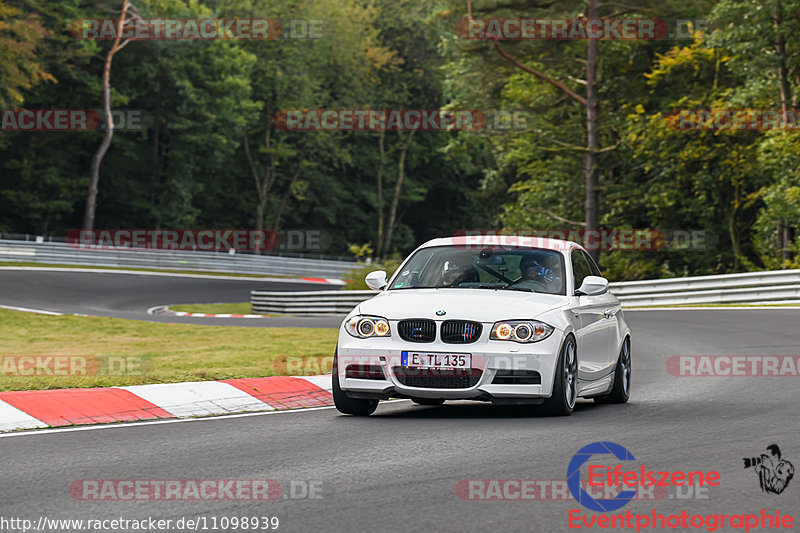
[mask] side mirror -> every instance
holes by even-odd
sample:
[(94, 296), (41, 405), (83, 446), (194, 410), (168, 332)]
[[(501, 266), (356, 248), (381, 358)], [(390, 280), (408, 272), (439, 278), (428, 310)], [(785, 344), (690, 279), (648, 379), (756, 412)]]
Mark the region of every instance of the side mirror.
[(387, 272), (382, 270), (377, 271), (373, 271), (366, 275), (365, 280), (366, 284), (370, 289), (378, 291), (382, 290), (386, 287), (388, 283), (387, 276)]
[(583, 281), (581, 286), (575, 292), (576, 295), (588, 295), (586, 296), (600, 295), (606, 293), (608, 290), (609, 283), (607, 279), (599, 276), (586, 276)]

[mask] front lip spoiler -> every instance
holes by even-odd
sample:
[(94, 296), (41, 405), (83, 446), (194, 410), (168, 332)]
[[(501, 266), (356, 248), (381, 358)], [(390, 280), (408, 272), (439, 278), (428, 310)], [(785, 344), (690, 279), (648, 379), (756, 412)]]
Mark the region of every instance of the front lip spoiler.
[[(433, 398), (436, 399), (443, 399), (449, 401), (473, 401), (490, 402), (495, 405), (505, 406), (526, 405), (540, 405), (544, 403), (544, 398), (502, 398), (492, 397), (485, 393), (479, 396), (468, 398)], [(356, 399), (386, 400), (393, 399), (408, 399), (412, 400), (420, 397), (393, 392), (382, 394), (368, 393), (348, 392), (346, 396)], [(428, 396), (424, 398), (432, 398)]]
[[(394, 387), (378, 392), (354, 391), (350, 390), (344, 391), (349, 398), (360, 399), (381, 400), (398, 399), (414, 399), (418, 398), (435, 399), (442, 399), (452, 401), (479, 401), (490, 402), (496, 405), (539, 405), (543, 403), (545, 398), (540, 396), (512, 396), (508, 395), (498, 396), (494, 396), (482, 390), (478, 389), (479, 394), (473, 396), (452, 398), (448, 395), (441, 395), (437, 396), (435, 392), (432, 395), (431, 392), (439, 389), (419, 389), (421, 394), (417, 395), (411, 392), (398, 392)], [(448, 392), (456, 391), (460, 389), (448, 389)]]

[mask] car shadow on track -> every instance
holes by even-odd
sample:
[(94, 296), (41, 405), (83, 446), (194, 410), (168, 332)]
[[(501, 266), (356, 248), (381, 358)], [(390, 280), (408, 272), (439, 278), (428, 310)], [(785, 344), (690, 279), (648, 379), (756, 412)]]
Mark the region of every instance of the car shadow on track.
[[(401, 405), (405, 408), (381, 412), (380, 408), (372, 417), (391, 418), (440, 419), (457, 419), (538, 418), (550, 418), (539, 406), (497, 406), (481, 402), (458, 401), (438, 406), (423, 406), (410, 403)], [(606, 406), (598, 405), (591, 401), (578, 401), (575, 406), (573, 414), (578, 414), (595, 410), (601, 410)]]

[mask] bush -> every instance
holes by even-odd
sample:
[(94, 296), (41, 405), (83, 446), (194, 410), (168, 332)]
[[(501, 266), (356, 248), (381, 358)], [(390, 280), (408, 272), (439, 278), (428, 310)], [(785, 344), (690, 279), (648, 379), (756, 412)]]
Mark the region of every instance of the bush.
[(367, 290), (370, 288), (366, 285), (365, 276), (370, 272), (378, 270), (385, 270), (387, 273), (387, 278), (391, 278), (393, 274), (401, 264), (401, 260), (395, 259), (388, 259), (380, 263), (376, 263), (368, 264), (359, 262), (357, 267), (345, 272), (344, 277), (347, 283), (342, 290)]

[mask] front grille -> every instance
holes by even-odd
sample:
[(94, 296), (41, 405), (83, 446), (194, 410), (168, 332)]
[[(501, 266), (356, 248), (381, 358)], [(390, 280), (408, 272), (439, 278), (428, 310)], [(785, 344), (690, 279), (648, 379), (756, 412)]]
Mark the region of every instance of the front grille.
[(398, 367), (394, 367), (395, 374), (399, 382), (403, 385), (411, 387), (439, 389), (456, 389), (471, 388), (477, 384), (482, 374), (482, 370), (478, 369), (453, 369), (449, 370), (431, 369), (421, 369)]
[(459, 320), (449, 320), (442, 323), (440, 335), (442, 342), (454, 344), (467, 344), (477, 341), (481, 334), (482, 330), (482, 325), (478, 322)]
[(436, 326), (434, 320), (422, 319), (412, 319), (410, 320), (401, 320), (398, 325), (398, 332), (402, 340), (413, 342), (418, 342), (425, 343), (434, 341), (436, 336)]

